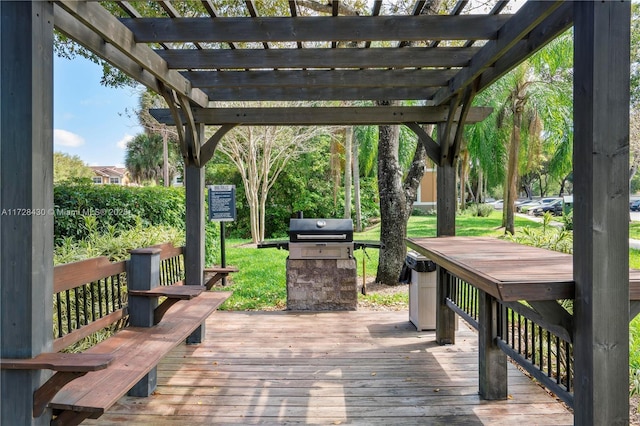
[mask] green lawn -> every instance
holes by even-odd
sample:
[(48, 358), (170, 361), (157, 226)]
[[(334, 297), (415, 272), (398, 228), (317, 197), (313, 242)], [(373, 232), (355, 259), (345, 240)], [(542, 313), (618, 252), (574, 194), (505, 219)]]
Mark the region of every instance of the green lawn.
[(640, 222), (631, 222), (629, 228), (629, 238), (636, 239), (640, 240)]
[[(227, 264), (237, 266), (241, 271), (232, 275), (233, 284), (227, 288), (233, 291), (233, 296), (223, 305), (222, 309), (235, 310), (253, 310), (284, 309), (286, 305), (286, 280), (285, 269), (288, 252), (284, 250), (270, 249), (258, 249), (251, 246), (244, 240), (227, 239)], [(501, 236), (504, 230), (500, 228), (501, 212), (496, 212), (488, 217), (457, 216), (456, 221), (456, 234), (462, 236)], [(369, 280), (375, 277), (378, 264), (378, 250), (370, 248), (365, 250), (357, 250), (354, 256), (357, 262), (358, 284), (362, 283), (364, 269)], [(436, 235), (436, 216), (415, 216), (410, 218), (408, 225), (408, 237), (432, 237)], [(376, 225), (365, 231), (354, 235), (354, 240), (379, 240), (380, 225)], [(516, 217), (516, 230), (525, 226), (540, 227), (539, 223)], [(385, 299), (377, 296), (367, 296), (372, 303), (385, 304)], [(393, 298), (388, 303), (398, 303), (397, 299)]]

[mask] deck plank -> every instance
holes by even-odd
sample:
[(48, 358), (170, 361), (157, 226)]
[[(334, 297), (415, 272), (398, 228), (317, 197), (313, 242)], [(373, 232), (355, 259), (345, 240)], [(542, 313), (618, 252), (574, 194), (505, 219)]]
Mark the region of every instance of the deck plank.
[(407, 312), (347, 312), (297, 313), (281, 312), (218, 312), (208, 320), (206, 341), (200, 345), (176, 347), (158, 366), (158, 389), (150, 398), (124, 397), (98, 420), (87, 420), (83, 424), (106, 425), (128, 425), (293, 424), (329, 424), (406, 425), (429, 424), (464, 425), (529, 423), (554, 425), (573, 424), (573, 415), (542, 389), (513, 367), (509, 366), (509, 399), (505, 401), (483, 401), (478, 397), (477, 336), (461, 322), (455, 346), (437, 346), (434, 341), (434, 332), (417, 330), (409, 323)]

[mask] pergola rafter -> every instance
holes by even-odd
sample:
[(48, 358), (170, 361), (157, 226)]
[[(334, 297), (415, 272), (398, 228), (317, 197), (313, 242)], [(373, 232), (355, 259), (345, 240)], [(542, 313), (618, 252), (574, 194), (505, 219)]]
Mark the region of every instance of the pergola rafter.
[(177, 43), (192, 42), (256, 42), (308, 42), (333, 40), (345, 42), (360, 41), (395, 41), (400, 40), (413, 41), (436, 40), (491, 40), (497, 38), (499, 29), (510, 19), (511, 15), (466, 15), (450, 16), (419, 15), (415, 16), (379, 16), (374, 20), (348, 16), (314, 17), (253, 17), (249, 19), (241, 17), (218, 17), (214, 26), (209, 18), (178, 18), (169, 20), (165, 18), (124, 18), (119, 20), (136, 35), (136, 40), (141, 43), (173, 42)]

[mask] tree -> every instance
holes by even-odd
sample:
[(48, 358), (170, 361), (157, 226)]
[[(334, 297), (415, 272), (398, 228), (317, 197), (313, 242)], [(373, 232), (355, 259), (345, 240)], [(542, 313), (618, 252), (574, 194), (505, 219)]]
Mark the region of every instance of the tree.
[(344, 218), (347, 219), (351, 218), (351, 210), (352, 180), (353, 166), (352, 168), (353, 156), (353, 127), (344, 127), (345, 153), (344, 182), (345, 193), (344, 204)]
[(170, 170), (174, 170), (183, 169), (182, 160), (180, 156), (170, 155), (169, 145), (178, 146), (178, 134), (174, 127), (170, 127), (164, 124), (159, 123), (149, 114), (149, 109), (154, 108), (166, 108), (167, 106), (163, 98), (147, 89), (141, 93), (139, 100), (139, 109), (136, 113), (140, 125), (145, 129), (145, 133), (150, 135), (157, 134), (162, 138), (162, 150), (163, 158), (162, 177), (165, 187), (170, 186), (171, 179), (170, 174)]
[[(382, 245), (380, 252), (376, 281), (382, 283), (390, 285), (397, 285), (406, 254), (405, 240), (408, 220), (412, 210), (412, 205), (416, 198), (418, 186), (426, 168), (426, 151), (420, 142), (416, 144), (408, 172), (404, 173), (400, 162), (400, 128), (396, 126), (379, 126), (378, 156), (378, 182), (380, 198), (381, 233), (380, 237)], [(431, 0), (422, 11), (423, 14), (434, 14), (439, 13), (443, 2), (439, 0)], [(409, 3), (402, 2), (391, 6), (406, 8), (410, 7)], [(377, 106), (392, 105), (390, 101), (377, 101)], [(398, 47), (413, 44), (401, 42)]]
[[(498, 111), (497, 120), (497, 127), (509, 130), (508, 152), (504, 196), (503, 224), (506, 233), (515, 233), (514, 221), (515, 203), (518, 197), (518, 184), (520, 176), (539, 171), (543, 162), (543, 142), (560, 140), (567, 144), (570, 140), (565, 137), (556, 138), (558, 134), (566, 136), (571, 130), (570, 106), (571, 100), (570, 70), (572, 65), (571, 42), (570, 33), (566, 33), (502, 78), (497, 84), (497, 94), (504, 100)], [(558, 167), (566, 162), (557, 160)], [(567, 149), (560, 151), (566, 155)]]
[[(160, 184), (163, 174), (163, 137), (159, 134), (151, 134), (143, 133), (137, 135), (131, 140), (127, 144), (125, 159), (125, 165), (129, 172), (132, 180), (139, 184), (151, 181), (156, 184)], [(169, 169), (169, 180), (171, 180), (175, 174), (177, 169), (172, 165), (176, 162), (178, 155), (175, 148), (169, 152), (169, 157), (175, 161), (168, 161), (171, 166)]]
[(83, 162), (79, 156), (58, 152), (54, 152), (53, 162), (54, 160), (54, 175), (53, 180), (55, 184), (66, 180), (86, 178), (91, 179), (95, 173)]
[(496, 127), (496, 122), (501, 100), (499, 86), (496, 83), (475, 97), (474, 105), (488, 106), (493, 108), (491, 115), (481, 122), (466, 126), (464, 136), (466, 147), (470, 156), (471, 172), (477, 179), (476, 201), (480, 202), (484, 196), (484, 193), (503, 184), (505, 175), (506, 152), (504, 140), (506, 140), (505, 129)]
[(217, 150), (227, 157), (236, 167), (241, 176), (250, 213), (251, 237), (253, 242), (263, 241), (265, 237), (265, 225), (267, 198), (270, 190), (288, 162), (304, 152), (313, 149), (312, 142), (315, 137), (327, 132), (327, 128), (311, 127), (278, 127), (272, 126), (250, 127), (238, 127), (227, 134)]
[[(378, 185), (380, 200), (380, 215), (381, 223), (380, 240), (382, 244), (376, 278), (377, 282), (392, 285), (397, 285), (406, 254), (404, 239), (406, 236), (407, 224), (417, 193), (418, 186), (426, 168), (426, 161), (427, 155), (423, 145), (419, 143), (415, 144), (413, 155), (408, 171), (402, 167), (400, 155), (400, 126), (379, 126), (378, 159)], [(391, 105), (389, 101), (378, 101), (379, 105)]]

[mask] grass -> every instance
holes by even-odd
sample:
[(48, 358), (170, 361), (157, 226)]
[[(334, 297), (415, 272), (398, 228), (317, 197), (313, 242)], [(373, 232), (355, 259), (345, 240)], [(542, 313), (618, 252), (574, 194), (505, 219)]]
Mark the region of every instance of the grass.
[(631, 222), (629, 228), (629, 238), (635, 239), (639, 239), (640, 241), (640, 222)]
[[(226, 243), (227, 251), (226, 256), (228, 264), (238, 267), (240, 271), (234, 274), (230, 285), (223, 289), (233, 291), (233, 296), (220, 308), (228, 310), (278, 310), (286, 308), (286, 265), (287, 251), (274, 249), (258, 249), (248, 244), (246, 240), (227, 239)], [(462, 236), (500, 236), (505, 232), (501, 226), (501, 212), (496, 211), (487, 217), (457, 216), (456, 221), (456, 234)], [(378, 265), (379, 250), (371, 248), (363, 250), (357, 250), (354, 254), (356, 261), (359, 286), (365, 280), (370, 281), (375, 277)], [(408, 224), (408, 237), (436, 237), (436, 216), (412, 216)], [(396, 305), (401, 301), (408, 304), (408, 294), (398, 296), (370, 294), (366, 296), (358, 295), (370, 304), (389, 306)], [(363, 232), (354, 234), (354, 240), (368, 240), (379, 241), (380, 231), (379, 224)], [(516, 230), (525, 226), (538, 227), (542, 225), (524, 218), (516, 217)]]

